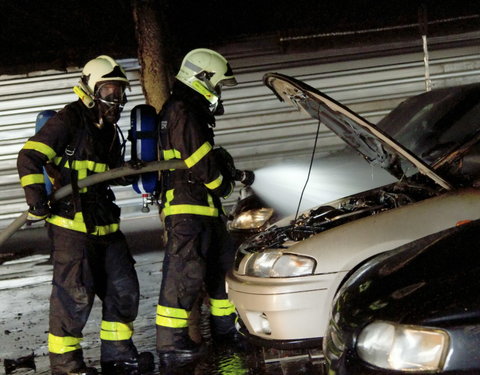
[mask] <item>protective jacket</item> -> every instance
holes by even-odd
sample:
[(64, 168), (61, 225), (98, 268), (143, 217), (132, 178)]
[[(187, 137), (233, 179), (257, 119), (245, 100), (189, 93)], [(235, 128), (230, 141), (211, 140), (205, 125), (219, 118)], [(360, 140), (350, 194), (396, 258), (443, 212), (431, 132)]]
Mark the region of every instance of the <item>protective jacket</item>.
[(215, 119), (209, 109), (209, 102), (199, 94), (177, 80), (171, 95), (165, 104), (159, 116), (160, 146), (160, 158), (164, 160), (179, 159), (184, 160), (188, 169), (162, 172), (162, 215), (190, 214), (217, 217), (223, 211), (219, 198), (229, 195), (233, 189), (234, 183), (232, 176), (227, 173), (223, 172), (212, 151), (214, 144), (214, 134), (212, 128), (215, 124)]
[(233, 244), (221, 216), (222, 212), (220, 198), (230, 194), (234, 185), (233, 174), (219, 158), (225, 155), (214, 150), (214, 134), (212, 128), (215, 124), (215, 119), (209, 109), (209, 103), (204, 97), (182, 83), (177, 81), (174, 86), (171, 96), (162, 109), (159, 120), (161, 156), (164, 160), (177, 159), (184, 160), (188, 169), (162, 172), (162, 212), (167, 238), (162, 281), (156, 318), (157, 348), (159, 352), (181, 349), (188, 346), (188, 320), (193, 306), (201, 291), (204, 283), (211, 302), (212, 332), (228, 333), (235, 328), (235, 308), (228, 298), (225, 288), (225, 272), (232, 267), (234, 254)]
[[(75, 183), (92, 174), (103, 172), (123, 164), (122, 149), (116, 129), (108, 124), (101, 128), (95, 126), (93, 114), (80, 100), (68, 105), (47, 122), (39, 132), (29, 139), (19, 153), (17, 165), (22, 187), (24, 187), (27, 203), (31, 206), (39, 205), (48, 201), (44, 182), (43, 167), (47, 170), (55, 190), (72, 182)], [(99, 235), (104, 235), (118, 231), (120, 210), (113, 202), (114, 196), (107, 183), (77, 190), (79, 192), (54, 203), (51, 208), (52, 215), (46, 220), (51, 224), (75, 231)]]
[[(74, 194), (52, 204), (51, 215), (48, 219), (48, 231), (52, 244), (53, 277), (50, 307), (48, 346), (52, 375), (64, 375), (85, 367), (81, 345), (82, 333), (93, 305), (95, 294), (103, 301), (100, 336), (101, 342), (101, 362), (130, 361), (137, 357), (137, 352), (132, 340), (133, 324), (138, 312), (139, 286), (134, 266), (135, 262), (130, 253), (125, 237), (119, 229), (120, 209), (116, 206), (108, 182), (77, 190)], [(29, 139), (19, 153), (17, 166), (28, 204), (32, 206), (40, 205), (48, 200), (44, 182), (43, 168), (46, 168), (55, 189), (73, 182), (80, 181), (91, 174), (103, 172), (123, 164), (122, 146), (114, 126), (105, 122), (103, 127), (96, 127), (94, 113), (85, 107), (81, 100), (68, 105), (45, 123), (39, 132)]]

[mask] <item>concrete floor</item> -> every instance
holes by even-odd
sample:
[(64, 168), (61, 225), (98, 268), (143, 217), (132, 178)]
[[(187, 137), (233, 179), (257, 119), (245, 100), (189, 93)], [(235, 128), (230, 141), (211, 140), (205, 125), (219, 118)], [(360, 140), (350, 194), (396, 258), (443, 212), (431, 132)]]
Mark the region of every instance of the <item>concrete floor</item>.
[[(52, 268), (48, 261), (48, 242), (44, 228), (20, 230), (3, 245), (0, 254), (0, 342), (0, 360), (10, 359), (15, 360), (33, 354), (37, 374), (49, 373), (47, 343), (49, 294)], [(177, 366), (173, 368), (159, 368), (157, 360), (156, 373), (167, 374), (193, 374), (198, 375), (233, 374), (298, 375), (302, 374), (321, 375), (323, 371), (320, 350), (304, 351), (285, 351), (261, 348), (253, 348), (246, 353), (236, 352), (229, 349), (212, 351), (204, 358), (187, 366)], [(141, 292), (139, 315), (135, 323), (135, 331), (134, 340), (139, 350), (155, 352), (155, 313), (161, 276), (163, 256), (161, 236), (162, 232), (158, 219), (150, 218), (126, 220), (122, 223), (122, 229), (126, 235), (137, 263), (136, 267), (140, 282)], [(99, 325), (101, 321), (100, 303), (96, 301), (85, 330), (82, 345), (87, 363), (99, 368)], [(33, 369), (19, 368), (12, 374), (34, 374)], [(0, 365), (0, 374), (5, 374), (5, 367)]]

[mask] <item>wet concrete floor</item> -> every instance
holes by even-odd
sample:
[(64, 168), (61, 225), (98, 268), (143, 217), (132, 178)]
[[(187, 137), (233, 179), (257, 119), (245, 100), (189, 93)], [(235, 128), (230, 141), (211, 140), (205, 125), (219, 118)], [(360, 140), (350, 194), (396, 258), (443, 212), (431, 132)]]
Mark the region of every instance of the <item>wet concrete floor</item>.
[[(49, 262), (48, 243), (42, 228), (20, 232), (0, 250), (0, 361), (0, 375), (5, 374), (13, 370), (12, 374), (49, 374), (47, 343), (49, 299), (52, 267)], [(206, 355), (193, 363), (170, 366), (160, 366), (157, 356), (155, 374), (176, 375), (241, 375), (245, 374), (266, 375), (298, 375), (302, 374), (323, 375), (322, 355), (320, 349), (288, 351), (255, 347), (250, 347), (246, 352), (229, 348), (216, 348), (209, 344), (208, 328), (202, 323), (201, 308), (199, 329), (192, 334), (202, 336), (207, 345), (208, 350)], [(161, 230), (141, 222), (136, 222), (122, 228), (127, 236), (136, 261), (136, 267), (140, 282), (141, 294), (138, 318), (135, 322), (134, 341), (139, 351), (150, 351), (155, 354), (155, 313), (161, 276), (163, 253), (161, 249)], [(87, 364), (99, 368), (99, 328), (101, 320), (101, 306), (97, 299), (84, 332), (84, 338), (82, 345)], [(23, 360), (33, 355), (36, 372), (31, 367), (31, 362)]]

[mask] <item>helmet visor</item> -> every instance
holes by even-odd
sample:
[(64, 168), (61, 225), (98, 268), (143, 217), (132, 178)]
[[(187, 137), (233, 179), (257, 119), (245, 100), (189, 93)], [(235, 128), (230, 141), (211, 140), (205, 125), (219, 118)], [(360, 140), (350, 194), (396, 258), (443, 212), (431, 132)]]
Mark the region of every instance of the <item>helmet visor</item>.
[(96, 92), (96, 98), (104, 104), (111, 106), (116, 106), (123, 107), (127, 101), (125, 91), (125, 85), (117, 82), (106, 82), (101, 84), (98, 88)]

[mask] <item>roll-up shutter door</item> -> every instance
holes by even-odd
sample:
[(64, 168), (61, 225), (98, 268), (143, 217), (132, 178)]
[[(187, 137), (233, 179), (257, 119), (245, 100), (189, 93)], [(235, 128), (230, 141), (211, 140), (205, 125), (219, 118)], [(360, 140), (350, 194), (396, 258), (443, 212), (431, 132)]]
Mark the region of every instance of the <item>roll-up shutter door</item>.
[[(239, 169), (253, 169), (291, 159), (306, 159), (310, 157), (317, 123), (282, 103), (262, 84), (263, 73), (273, 71), (290, 75), (307, 83), (346, 105), (370, 121), (375, 123), (407, 97), (420, 93), (425, 90), (423, 53), (420, 46), (417, 51), (384, 55), (378, 50), (375, 57), (346, 58), (352, 51), (336, 51), (337, 57), (326, 59), (323, 51), (288, 54), (267, 46), (258, 49), (259, 41), (220, 49), (229, 59), (239, 82), (239, 86), (224, 89), (225, 114), (217, 119), (215, 142), (230, 151)], [(34, 133), (34, 122), (39, 111), (47, 109), (59, 110), (66, 104), (77, 99), (72, 90), (80, 74), (80, 69), (72, 68), (66, 72), (48, 71), (19, 76), (0, 76), (0, 228), (5, 227), (27, 208), (16, 170), (16, 156), (26, 139)], [(433, 87), (443, 87), (480, 81), (480, 49), (476, 45), (438, 49), (430, 52), (430, 75)], [(145, 103), (139, 81), (139, 67), (136, 59), (118, 60), (126, 69), (132, 86), (128, 96), (128, 102), (119, 124), (126, 138), (129, 125), (130, 111), (135, 105)], [(143, 217), (147, 215), (158, 215), (155, 208), (148, 214), (141, 213), (141, 198), (129, 187), (114, 187), (123, 218)], [(322, 126), (317, 146), (318, 157), (345, 147), (343, 141)], [(227, 207), (236, 197), (235, 192), (227, 202)], [(127, 146), (127, 161), (131, 151)]]

